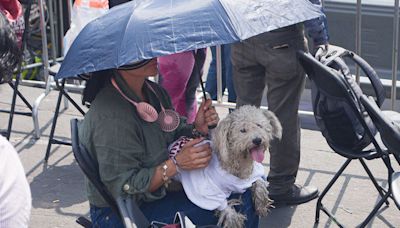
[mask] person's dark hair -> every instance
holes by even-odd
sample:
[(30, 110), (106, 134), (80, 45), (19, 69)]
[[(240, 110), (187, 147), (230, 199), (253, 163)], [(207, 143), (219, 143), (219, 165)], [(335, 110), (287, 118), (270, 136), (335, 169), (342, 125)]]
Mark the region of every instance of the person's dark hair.
[(101, 90), (103, 88), (108, 84), (106, 83), (110, 83), (111, 76), (113, 75), (113, 70), (102, 70), (104, 71), (99, 71), (91, 73), (91, 74), (87, 80), (85, 88), (83, 92), (82, 100), (82, 104), (87, 106), (90, 107), (90, 105), (94, 100), (97, 95)]
[(20, 60), (21, 56), (21, 52), (15, 35), (9, 24), (7, 18), (0, 12), (0, 83), (8, 82), (11, 78), (13, 72)]

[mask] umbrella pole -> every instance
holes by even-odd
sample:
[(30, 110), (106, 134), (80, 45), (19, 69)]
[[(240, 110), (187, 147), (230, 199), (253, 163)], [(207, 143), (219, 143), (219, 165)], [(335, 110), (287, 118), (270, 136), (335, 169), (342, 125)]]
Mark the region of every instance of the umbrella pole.
[[(208, 98), (206, 93), (205, 90), (203, 81), (200, 67), (198, 66), (198, 62), (197, 60), (195, 51), (193, 51), (194, 60), (195, 60), (194, 66), (194, 70), (197, 71), (198, 74), (200, 79), (200, 83), (203, 95), (205, 102), (207, 99), (211, 99), (212, 98)], [(211, 125), (213, 126), (208, 126), (208, 129), (213, 129), (218, 125)]]
[(196, 72), (199, 76), (200, 80), (200, 84), (202, 91), (204, 99), (207, 99), (207, 94), (206, 94), (203, 81), (200, 67), (198, 65), (198, 60), (196, 55), (196, 51), (191, 52), (193, 53), (194, 61), (193, 71), (197, 71)]
[(217, 101), (218, 103), (222, 103), (222, 61), (221, 46), (219, 45), (217, 46), (216, 47), (216, 59), (217, 83)]
[(207, 96), (205, 90), (203, 81), (202, 77), (203, 76), (199, 74), (200, 76), (200, 83), (203, 95), (204, 99), (207, 99)]

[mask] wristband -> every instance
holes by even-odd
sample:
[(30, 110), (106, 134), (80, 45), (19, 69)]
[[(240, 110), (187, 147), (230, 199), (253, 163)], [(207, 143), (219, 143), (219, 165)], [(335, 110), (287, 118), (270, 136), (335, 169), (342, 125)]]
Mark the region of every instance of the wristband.
[(163, 171), (162, 175), (162, 179), (164, 183), (165, 188), (168, 188), (168, 186), (171, 181), (167, 175), (167, 171), (168, 167), (167, 162), (164, 162), (163, 166), (162, 167)]
[(178, 163), (176, 159), (176, 156), (172, 156), (171, 159), (175, 165), (176, 167), (177, 172), (179, 173), (180, 172)]
[(192, 131), (192, 134), (194, 138), (207, 137), (208, 135), (209, 134), (205, 134), (199, 131), (194, 127)]

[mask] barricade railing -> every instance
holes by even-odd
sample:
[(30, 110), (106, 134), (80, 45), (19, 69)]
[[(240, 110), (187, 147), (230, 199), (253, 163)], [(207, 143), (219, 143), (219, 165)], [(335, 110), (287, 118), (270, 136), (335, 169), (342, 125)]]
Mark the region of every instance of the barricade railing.
[[(60, 16), (57, 25), (61, 28), (55, 29), (54, 8), (53, 2), (56, 2), (61, 14), (63, 10), (62, 0), (50, 0), (48, 5), (49, 15), (51, 47), (51, 59), (49, 59), (49, 55), (47, 47), (47, 35), (45, 19), (44, 5), (46, 4), (44, 0), (37, 0), (38, 2), (40, 14), (40, 23), (42, 42), (42, 63), (35, 63), (24, 66), (22, 69), (29, 69), (37, 67), (43, 68), (44, 81), (21, 80), (21, 85), (42, 87), (46, 89), (42, 94), (37, 97), (32, 107), (33, 108), (32, 115), (35, 131), (35, 137), (39, 138), (41, 134), (38, 121), (38, 109), (42, 100), (46, 97), (51, 90), (56, 87), (53, 77), (49, 75), (49, 67), (55, 63), (62, 61), (63, 57), (56, 57), (57, 53), (63, 53), (63, 51), (58, 51), (57, 48), (63, 45), (58, 45), (58, 42), (62, 42), (64, 27), (64, 17)], [(398, 54), (399, 24), (399, 0), (394, 0), (393, 33), (392, 72), (392, 79), (390, 96), (391, 102), (391, 109), (396, 109), (396, 95), (398, 67)], [(234, 108), (236, 103), (224, 102), (222, 98), (222, 73), (221, 48), (217, 46), (216, 57), (217, 83), (217, 101), (214, 102), (215, 105), (221, 107)], [(361, 0), (357, 0), (356, 5), (356, 50), (357, 54), (361, 55), (362, 2)], [(66, 83), (65, 88), (72, 91), (81, 91), (84, 85), (67, 84)], [(72, 1), (68, 0), (67, 8), (68, 6), (69, 20), (72, 6)], [(300, 109), (299, 114), (312, 115), (312, 112)], [(359, 81), (360, 71), (356, 71), (357, 80)], [(322, 4), (324, 4), (325, 0), (322, 0)], [(60, 33), (55, 33), (57, 29)], [(68, 105), (67, 100), (64, 105)]]

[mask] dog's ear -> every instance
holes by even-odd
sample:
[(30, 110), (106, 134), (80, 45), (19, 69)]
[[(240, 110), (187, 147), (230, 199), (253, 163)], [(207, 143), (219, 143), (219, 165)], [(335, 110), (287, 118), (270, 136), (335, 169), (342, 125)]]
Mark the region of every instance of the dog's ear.
[(219, 155), (220, 159), (224, 161), (228, 161), (228, 147), (227, 149), (228, 143), (228, 137), (230, 126), (231, 126), (232, 118), (228, 115), (227, 117), (220, 121), (218, 125), (212, 132), (212, 138), (215, 149), (213, 150), (216, 151)]
[(263, 113), (266, 117), (269, 122), (270, 120), (270, 123), (272, 127), (272, 135), (276, 138), (281, 139), (282, 135), (282, 127), (279, 120), (278, 119), (273, 112), (267, 110), (263, 110)]

